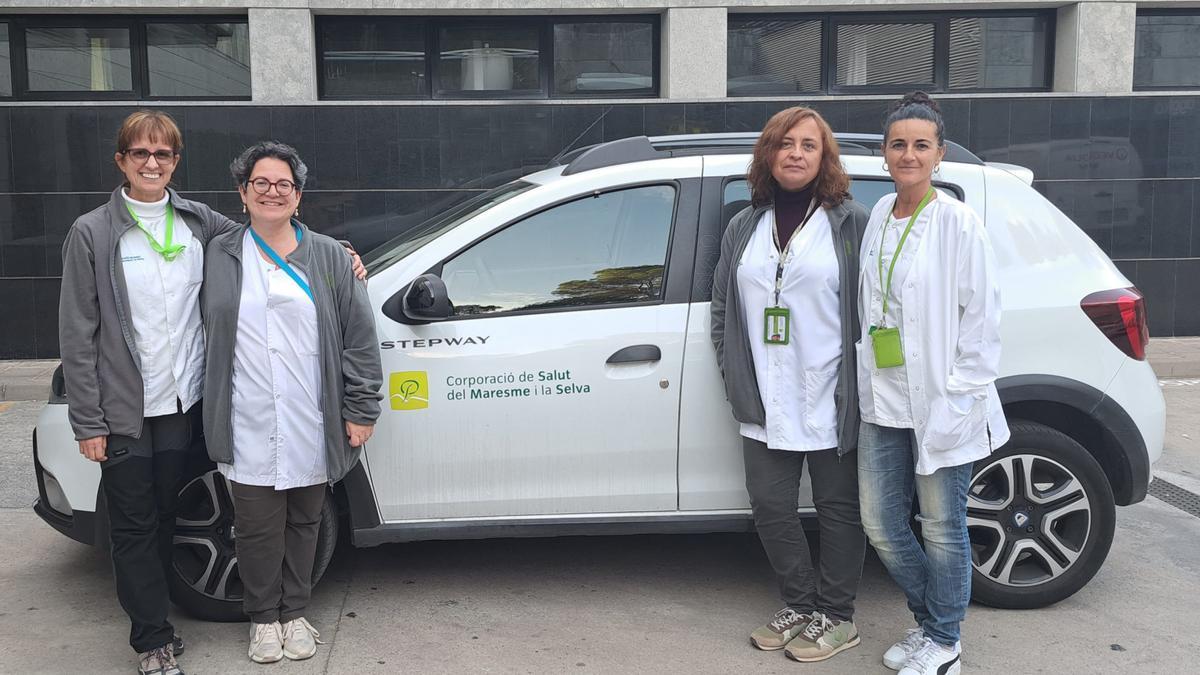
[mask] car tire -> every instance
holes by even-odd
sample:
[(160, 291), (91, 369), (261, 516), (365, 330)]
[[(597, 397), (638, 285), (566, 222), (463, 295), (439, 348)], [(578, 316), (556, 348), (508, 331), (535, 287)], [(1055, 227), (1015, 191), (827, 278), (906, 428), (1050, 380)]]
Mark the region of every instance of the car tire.
[[(172, 601), (192, 616), (207, 621), (234, 622), (247, 620), (243, 608), (243, 589), (238, 572), (233, 523), (233, 503), (228, 483), (220, 473), (211, 468), (184, 484), (180, 491), (174, 539), (173, 559), (168, 581)], [(322, 511), (312, 578), (314, 587), (327, 569), (336, 546), (339, 527), (336, 506), (331, 496), (327, 495)]]
[(1023, 421), (1010, 422), (1011, 440), (990, 456), (976, 462), (968, 494), (968, 530), (972, 548), (973, 576), (973, 599), (988, 606), (1007, 609), (1027, 609), (1047, 606), (1069, 597), (1087, 584), (1102, 566), (1112, 543), (1115, 525), (1115, 502), (1109, 483), (1096, 459), (1073, 438), (1041, 424)]

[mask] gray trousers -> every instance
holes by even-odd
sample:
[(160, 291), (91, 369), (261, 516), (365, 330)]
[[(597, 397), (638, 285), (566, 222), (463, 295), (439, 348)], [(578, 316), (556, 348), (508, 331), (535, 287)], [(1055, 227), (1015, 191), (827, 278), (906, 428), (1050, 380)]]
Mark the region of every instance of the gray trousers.
[(235, 512), (235, 538), (239, 571), (244, 588), (244, 610), (254, 623), (288, 622), (304, 615), (311, 593), (313, 568), (322, 509), (326, 495), (326, 486), (322, 484), (285, 490), (230, 482)]
[[(769, 449), (759, 441), (743, 438), (746, 484), (758, 533), (777, 580), (781, 597), (786, 605), (798, 612), (807, 613), (817, 610), (834, 620), (851, 620), (865, 555), (865, 537), (860, 520), (856, 452), (852, 451), (839, 458), (836, 449), (802, 452)], [(811, 554), (798, 509), (799, 483), (806, 460), (808, 462), (820, 534), (819, 575), (814, 569)]]

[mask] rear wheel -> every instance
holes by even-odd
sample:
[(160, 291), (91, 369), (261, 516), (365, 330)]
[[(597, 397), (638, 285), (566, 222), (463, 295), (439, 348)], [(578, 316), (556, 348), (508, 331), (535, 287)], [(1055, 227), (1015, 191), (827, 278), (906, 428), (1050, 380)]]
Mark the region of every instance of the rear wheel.
[(973, 599), (998, 608), (1035, 608), (1055, 603), (1075, 593), (1093, 577), (1104, 562), (1112, 542), (1115, 525), (1115, 503), (1109, 483), (1095, 458), (1073, 439), (1044, 425), (1028, 422), (1012, 422), (1010, 441), (996, 453), (976, 463), (968, 495), (968, 527), (973, 559)]
[[(242, 607), (243, 587), (238, 571), (232, 497), (226, 480), (218, 471), (209, 469), (185, 484), (180, 491), (175, 531), (172, 572), (168, 578), (172, 601), (195, 617), (211, 621), (246, 621)], [(328, 565), (337, 540), (338, 525), (335, 503), (328, 495), (323, 507), (312, 579), (315, 587)]]

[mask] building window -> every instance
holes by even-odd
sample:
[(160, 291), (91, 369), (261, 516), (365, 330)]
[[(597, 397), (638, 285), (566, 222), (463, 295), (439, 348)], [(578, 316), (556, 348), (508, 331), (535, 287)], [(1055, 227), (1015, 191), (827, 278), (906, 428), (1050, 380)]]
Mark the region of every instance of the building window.
[(833, 14), (818, 18), (814, 15), (731, 15), (728, 24), (728, 96), (792, 95), (798, 93), (890, 93), (919, 88), (934, 92), (959, 91), (1036, 91), (1049, 89), (1054, 12), (1009, 11), (980, 13)]
[(560, 22), (553, 25), (554, 69), (554, 92), (560, 96), (591, 96), (653, 94), (655, 90), (656, 32), (653, 23), (638, 21), (617, 23), (606, 21)]
[(541, 81), (540, 26), (524, 24), (493, 24), (445, 23), (438, 30), (437, 75), (437, 93), (439, 97), (459, 97), (484, 95), (488, 97), (532, 95), (544, 94), (545, 88)]
[(1200, 88), (1200, 13), (1195, 10), (1178, 11), (1172, 10), (1141, 10), (1137, 12), (1136, 27), (1134, 73), (1134, 88), (1139, 89), (1159, 89)]
[(428, 92), (426, 69), (426, 31), (423, 21), (401, 22), (389, 20), (364, 20), (323, 17), (318, 19), (318, 37), (322, 61), (320, 69), (324, 95), (328, 98), (390, 98), (423, 96)]
[(823, 21), (801, 21), (758, 19), (741, 20), (730, 18), (728, 33), (728, 96), (743, 96), (789, 94), (821, 91), (823, 87), (821, 74)]
[(0, 23), (0, 96), (7, 97), (12, 95), (12, 84), (9, 27), (8, 23)]
[(878, 88), (892, 86), (907, 87), (916, 86), (931, 87), (934, 83), (934, 42), (935, 26), (931, 23), (856, 23), (837, 24), (835, 36), (835, 83), (837, 87), (871, 87)]
[(29, 27), (25, 31), (28, 90), (32, 93), (43, 92), (124, 92), (133, 90), (130, 39), (130, 29), (126, 28), (74, 27)]
[(340, 17), (316, 17), (321, 99), (386, 99), (437, 98), (441, 99), (654, 96), (658, 90), (658, 18), (654, 16), (544, 18), (538, 17), (471, 19), (457, 17)]
[(949, 88), (954, 90), (1044, 88), (1049, 86), (1048, 58), (1049, 20), (1046, 15), (1004, 17), (956, 17), (949, 20)]
[(148, 70), (150, 95), (156, 97), (197, 97), (216, 98), (244, 96), (250, 93), (248, 24), (244, 23), (194, 23), (190, 22), (150, 23), (146, 24)]
[(9, 16), (0, 21), (0, 96), (23, 100), (154, 99), (249, 99), (250, 93), (248, 32), (246, 18), (126, 18), (115, 16)]

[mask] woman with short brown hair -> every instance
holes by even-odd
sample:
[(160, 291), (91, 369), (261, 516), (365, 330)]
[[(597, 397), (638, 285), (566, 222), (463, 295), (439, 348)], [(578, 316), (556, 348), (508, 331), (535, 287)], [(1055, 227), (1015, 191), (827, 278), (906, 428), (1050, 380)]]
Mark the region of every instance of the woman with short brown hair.
[[(793, 106), (769, 119), (754, 149), (748, 175), (752, 193), (751, 205), (732, 218), (724, 235), (712, 293), (711, 332), (734, 416), (740, 422), (747, 487), (757, 529), (776, 577), (785, 607), (749, 636), (753, 645), (764, 650), (780, 650), (797, 661), (821, 661), (860, 643), (852, 616), (866, 543), (859, 520), (855, 450), (859, 425), (853, 341), (857, 339), (858, 250), (869, 213), (848, 195), (849, 180), (840, 162), (838, 145), (827, 122), (813, 109)], [(822, 542), (818, 571), (814, 570), (797, 504), (799, 484), (806, 460), (812, 477), (813, 493)]]
[(128, 115), (118, 133), (114, 161), (125, 177), (106, 204), (76, 219), (63, 246), (63, 276), (59, 312), (60, 348), (69, 401), (69, 417), (82, 455), (101, 465), (118, 599), (131, 620), (130, 644), (139, 654), (139, 674), (182, 675), (175, 658), (183, 647), (168, 618), (168, 586), (177, 493), (187, 465), (203, 386), (205, 346), (199, 303), (206, 242), (237, 224), (201, 203), (186, 199), (168, 187), (181, 160), (182, 134), (172, 118), (162, 111), (142, 110)]

